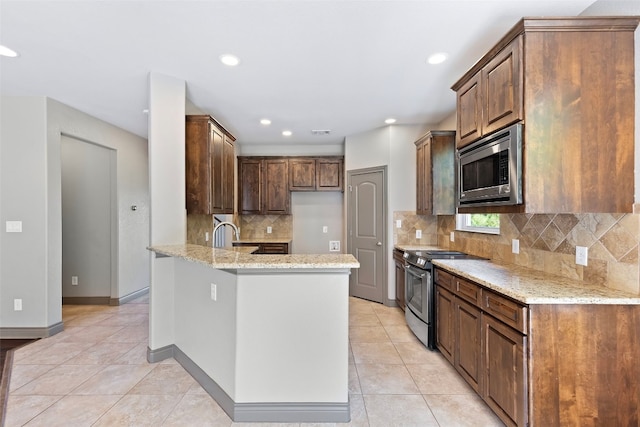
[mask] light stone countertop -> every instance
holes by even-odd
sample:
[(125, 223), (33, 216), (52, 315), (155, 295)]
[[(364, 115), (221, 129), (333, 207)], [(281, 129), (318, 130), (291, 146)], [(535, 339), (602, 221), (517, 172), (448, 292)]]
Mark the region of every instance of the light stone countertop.
[(148, 248), (149, 250), (162, 255), (179, 258), (209, 266), (218, 269), (341, 269), (359, 268), (360, 264), (352, 254), (301, 254), (273, 255), (251, 254), (244, 251), (215, 248), (191, 244), (179, 244), (175, 245), (159, 245)]
[(511, 264), (502, 264), (491, 260), (463, 259), (454, 260), (446, 259), (432, 260), (433, 264), (461, 277), (465, 278), (525, 304), (627, 304), (636, 305), (640, 304), (640, 296), (599, 285), (591, 285), (578, 281)]

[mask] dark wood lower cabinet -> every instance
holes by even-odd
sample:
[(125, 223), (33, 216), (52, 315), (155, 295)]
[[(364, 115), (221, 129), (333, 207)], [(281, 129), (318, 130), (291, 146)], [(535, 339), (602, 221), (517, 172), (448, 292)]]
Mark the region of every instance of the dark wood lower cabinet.
[(436, 344), (438, 348), (443, 355), (449, 362), (454, 363), (454, 298), (453, 294), (437, 284), (436, 289)]
[(481, 329), (481, 311), (476, 307), (456, 297), (454, 304), (454, 335), (455, 339), (454, 362), (454, 366), (460, 374), (471, 386), (476, 392), (480, 392), (481, 374), (481, 340), (482, 336)]
[(289, 253), (289, 244), (287, 243), (276, 242), (272, 243), (258, 242), (234, 242), (231, 244), (235, 247), (250, 246), (254, 247), (258, 247), (258, 251), (252, 252), (255, 254), (279, 254), (281, 255)]
[(525, 351), (526, 347), (526, 336), (514, 330), (488, 315), (482, 313), (482, 346), (484, 363), (482, 377), (483, 384), (481, 394), (488, 405), (507, 425), (520, 426), (527, 426), (527, 396), (526, 371), (527, 359)]
[[(539, 427), (590, 426), (640, 426), (640, 310), (640, 305), (574, 304), (523, 304), (497, 292), (444, 271), (435, 269), (437, 346), (444, 356), (507, 426)], [(480, 294), (472, 292), (476, 286)]]

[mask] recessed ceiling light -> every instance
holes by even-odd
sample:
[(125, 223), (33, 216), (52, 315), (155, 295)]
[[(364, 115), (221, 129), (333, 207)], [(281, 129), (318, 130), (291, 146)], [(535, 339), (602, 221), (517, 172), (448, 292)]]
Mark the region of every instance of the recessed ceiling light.
[(225, 54), (220, 56), (220, 60), (224, 65), (231, 66), (237, 66), (240, 62), (238, 57), (234, 55), (229, 54)]
[(0, 56), (11, 57), (17, 57), (18, 55), (19, 54), (15, 51), (5, 46), (1, 45), (0, 46)]
[(265, 125), (269, 125), (271, 124), (271, 120), (267, 119), (261, 119), (260, 122), (261, 124), (267, 126)]
[(292, 132), (288, 130), (286, 130), (282, 132), (282, 135), (285, 136), (291, 136), (292, 134)]
[(396, 119), (392, 118), (389, 118), (385, 120), (385, 123), (388, 124), (392, 124), (396, 122)]
[(442, 63), (448, 58), (447, 54), (443, 52), (439, 52), (431, 55), (427, 58), (427, 62), (430, 64), (434, 65)]

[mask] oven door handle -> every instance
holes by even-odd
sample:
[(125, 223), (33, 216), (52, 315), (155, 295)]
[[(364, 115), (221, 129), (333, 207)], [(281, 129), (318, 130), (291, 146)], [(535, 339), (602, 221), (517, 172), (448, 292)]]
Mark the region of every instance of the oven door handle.
[(406, 265), (405, 265), (402, 267), (406, 270), (405, 271), (413, 275), (421, 278), (425, 277), (426, 273), (418, 273), (415, 271), (416, 269), (410, 266)]

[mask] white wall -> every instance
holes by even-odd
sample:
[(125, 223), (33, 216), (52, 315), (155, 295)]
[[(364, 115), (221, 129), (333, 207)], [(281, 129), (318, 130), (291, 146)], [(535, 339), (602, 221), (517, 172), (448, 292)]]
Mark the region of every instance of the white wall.
[[(186, 84), (184, 80), (156, 73), (149, 73), (149, 176), (151, 199), (151, 245), (180, 244), (186, 243), (185, 170), (185, 120)], [(169, 258), (155, 258), (150, 252), (148, 256), (151, 271), (149, 348), (155, 350), (174, 342), (173, 295), (173, 264)]]
[(395, 301), (395, 273), (392, 255), (393, 251), (393, 237), (392, 220), (394, 211), (415, 211), (416, 173), (416, 158), (414, 142), (427, 131), (437, 127), (429, 125), (391, 125), (360, 134), (347, 137), (345, 141), (345, 171), (349, 171), (386, 165), (388, 169), (387, 220), (386, 228), (387, 250), (387, 298)]
[[(0, 147), (1, 151), (0, 166), (0, 220), (2, 237), (0, 241), (0, 327), (47, 327), (61, 321), (60, 280), (55, 283), (49, 283), (48, 277), (51, 270), (56, 271), (55, 264), (59, 259), (49, 260), (47, 211), (48, 207), (47, 190), (46, 103), (46, 98), (24, 97), (2, 97), (0, 107)], [(5, 223), (9, 221), (22, 221), (23, 233), (5, 233)], [(17, 312), (13, 311), (13, 301), (16, 297), (23, 300), (23, 311)], [(54, 264), (50, 270), (49, 262)]]
[[(343, 218), (343, 193), (334, 191), (326, 192), (291, 192), (291, 210), (293, 226), (293, 237), (291, 253), (300, 254), (316, 254), (329, 253), (329, 241), (340, 241), (340, 249), (344, 254), (346, 242), (341, 241), (344, 233)], [(323, 233), (323, 226), (327, 226), (327, 233)]]
[[(0, 328), (49, 327), (61, 322), (62, 227), (61, 188), (61, 135), (65, 134), (116, 150), (118, 167), (118, 259), (119, 269), (117, 298), (149, 286), (149, 270), (146, 261), (149, 230), (147, 154), (146, 140), (51, 99), (40, 97), (2, 97), (0, 114), (1, 136), (0, 146), (2, 151), (1, 168), (0, 218), (2, 222), (0, 304)], [(4, 227), (5, 220), (23, 220), (23, 233), (6, 233)], [(23, 298), (23, 312), (13, 312), (13, 298)], [(140, 208), (134, 215), (130, 208), (133, 203)]]

